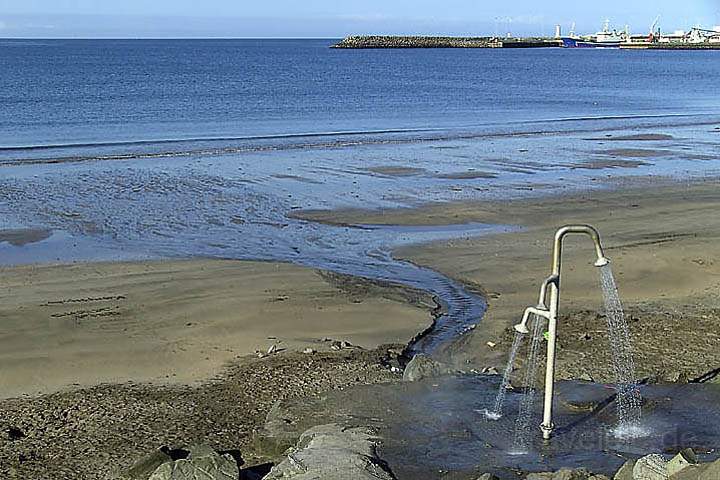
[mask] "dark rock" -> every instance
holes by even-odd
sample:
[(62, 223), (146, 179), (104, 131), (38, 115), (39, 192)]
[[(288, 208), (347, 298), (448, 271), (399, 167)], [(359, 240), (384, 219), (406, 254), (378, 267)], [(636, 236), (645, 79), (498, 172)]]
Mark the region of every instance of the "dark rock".
[(7, 438), (11, 441), (17, 441), (22, 439), (26, 436), (24, 432), (20, 429), (16, 427), (12, 426), (10, 426), (7, 430)]
[(262, 480), (268, 475), (272, 468), (274, 464), (268, 463), (266, 464), (258, 465), (245, 469), (241, 470), (240, 475), (240, 480)]
[(438, 362), (423, 354), (418, 354), (408, 364), (405, 369), (402, 380), (411, 382), (421, 380), (425, 378), (432, 378), (441, 376), (451, 374), (452, 370), (446, 366)]
[(573, 412), (591, 412), (596, 411), (608, 405), (614, 399), (615, 391), (598, 384), (594, 385), (589, 385), (581, 389), (576, 388), (573, 384), (562, 384), (557, 387), (557, 394), (563, 407)]

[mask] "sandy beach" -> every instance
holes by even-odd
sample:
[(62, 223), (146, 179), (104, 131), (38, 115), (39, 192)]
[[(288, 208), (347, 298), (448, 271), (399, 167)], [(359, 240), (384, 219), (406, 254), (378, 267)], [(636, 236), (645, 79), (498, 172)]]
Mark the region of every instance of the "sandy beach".
[(3, 332), (0, 336), (0, 361), (4, 367), (0, 381), (1, 398), (49, 393), (69, 388), (86, 387), (104, 383), (151, 382), (162, 384), (189, 384), (210, 379), (222, 372), (226, 364), (273, 349), (278, 351), (329, 350), (331, 339), (367, 348), (394, 343), (405, 344), (431, 324), (432, 299), (419, 293), (413, 306), (395, 289), (382, 289), (361, 281), (352, 282), (311, 269), (277, 263), (198, 260), (180, 261), (153, 261), (2, 268), (1, 277)]
[[(536, 304), (540, 282), (550, 273), (552, 241), (555, 229), (568, 223), (591, 223), (601, 232), (631, 327), (639, 376), (670, 380), (693, 379), (720, 366), (720, 322), (718, 293), (720, 286), (720, 216), (716, 213), (720, 202), (719, 184), (714, 180), (692, 183), (649, 182), (642, 180), (610, 191), (597, 191), (560, 197), (502, 202), (440, 204), (414, 210), (306, 212), (304, 217), (329, 223), (414, 225), (476, 222), (517, 225), (521, 230), (510, 233), (404, 248), (396, 252), (397, 256), (436, 270), (484, 292), (489, 304), (488, 312), (473, 332), (449, 348), (446, 353), (458, 368), (503, 367), (511, 340), (510, 327), (518, 322), (524, 308)], [(601, 305), (602, 298), (591, 245), (585, 237), (571, 237), (565, 242), (558, 366), (559, 375), (564, 378), (591, 378), (597, 381), (613, 381), (612, 365), (606, 359), (608, 350)]]
[[(246, 466), (261, 470), (281, 457), (276, 447), (257, 437), (278, 401), (317, 399), (346, 388), (401, 380), (390, 368), (404, 345), (367, 350), (350, 347), (334, 352), (322, 338), (334, 338), (370, 348), (386, 343), (405, 343), (430, 323), (430, 300), (419, 294), (282, 264), (201, 260), (7, 268), (3, 270), (4, 313), (13, 328), (2, 339), (6, 391), (18, 394), (29, 377), (34, 379), (33, 393), (58, 391), (53, 394), (2, 400), (4, 429), (17, 428), (23, 438), (0, 443), (0, 471), (11, 479), (62, 473), (69, 478), (111, 478), (160, 445), (190, 445), (202, 441), (221, 451), (239, 448)], [(510, 233), (404, 248), (395, 254), (444, 273), (485, 294), (490, 308), (476, 329), (446, 348), (439, 356), (464, 371), (504, 365), (510, 337), (508, 330), (524, 307), (536, 301), (538, 283), (548, 271), (552, 233), (559, 224), (588, 221), (600, 228), (630, 321), (639, 375), (654, 381), (689, 381), (720, 367), (717, 288), (720, 284), (718, 195), (716, 182), (641, 186), (574, 196), (499, 203), (443, 204), (416, 210), (373, 212), (315, 212), (307, 215), (325, 222), (415, 224), (479, 222), (514, 224), (520, 228)], [(585, 239), (568, 239), (564, 271), (558, 376), (612, 382), (600, 296), (590, 248)], [(281, 351), (262, 359), (252, 354), (275, 344)], [(310, 356), (297, 351), (306, 347), (321, 351)], [(374, 398), (356, 398), (362, 405)], [(41, 343), (28, 340), (43, 335)], [(468, 478), (469, 472), (451, 478)]]

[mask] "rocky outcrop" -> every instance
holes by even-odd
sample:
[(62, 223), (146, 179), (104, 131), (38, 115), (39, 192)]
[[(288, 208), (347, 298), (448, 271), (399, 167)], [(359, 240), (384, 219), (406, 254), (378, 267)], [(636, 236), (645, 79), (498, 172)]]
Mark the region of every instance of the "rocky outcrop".
[(613, 480), (633, 480), (633, 471), (636, 461), (637, 460), (629, 460), (623, 465), (613, 477)]
[(167, 449), (160, 449), (140, 459), (133, 464), (133, 466), (120, 477), (123, 480), (147, 480), (161, 465), (174, 461)]
[(273, 468), (265, 480), (314, 480), (318, 479), (329, 480), (396, 480), (387, 464), (378, 457), (376, 450), (379, 440), (372, 431), (366, 428), (348, 428), (333, 424), (312, 428), (301, 436), (298, 444), (291, 452), (285, 460)]
[(412, 360), (407, 365), (403, 374), (403, 380), (411, 382), (421, 380), (427, 378), (433, 378), (454, 373), (454, 371), (448, 367), (438, 362), (423, 354), (419, 354), (414, 356)]
[(687, 449), (682, 451), (668, 461), (665, 457), (655, 454), (648, 455), (636, 461), (632, 460), (625, 463), (614, 476), (612, 480), (720, 480), (720, 460), (713, 463), (700, 464), (692, 450)]
[(720, 479), (720, 460), (718, 460), (713, 463), (702, 466), (702, 471), (698, 475), (698, 480), (713, 480)]
[(680, 452), (667, 463), (666, 467), (667, 473), (670, 477), (692, 466), (698, 465), (698, 460), (692, 449), (686, 449)]
[(195, 446), (186, 451), (182, 450), (171, 451), (167, 449), (161, 449), (141, 459), (119, 478), (123, 480), (237, 480), (240, 476), (239, 468), (236, 460), (230, 454), (221, 454), (206, 446)]
[(633, 468), (633, 480), (666, 480), (670, 477), (667, 471), (667, 461), (660, 455), (652, 454), (641, 458), (637, 461)]

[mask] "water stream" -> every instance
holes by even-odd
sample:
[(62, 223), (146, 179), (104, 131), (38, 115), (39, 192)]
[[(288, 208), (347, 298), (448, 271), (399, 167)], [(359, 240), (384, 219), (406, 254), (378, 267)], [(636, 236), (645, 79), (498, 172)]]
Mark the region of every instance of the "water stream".
[(508, 390), (510, 386), (510, 378), (513, 370), (516, 357), (525, 335), (518, 332), (515, 335), (510, 351), (508, 361), (505, 368), (502, 381), (495, 400), (493, 409), (490, 411), (486, 410), (482, 411), (488, 419), (497, 420), (501, 418), (503, 414), (503, 409)]
[(641, 423), (641, 405), (642, 401), (635, 373), (635, 367), (629, 329), (620, 299), (611, 266), (609, 264), (601, 268), (600, 281), (603, 294), (611, 355), (616, 379), (617, 396), (616, 400), (618, 420), (616, 432), (618, 436), (631, 438), (642, 434)]
[(513, 445), (511, 452), (514, 454), (524, 454), (528, 452), (533, 435), (537, 430), (532, 423), (535, 412), (534, 408), (535, 404), (537, 387), (537, 374), (539, 363), (540, 345), (543, 334), (544, 318), (534, 314), (530, 316), (529, 323), (531, 330), (532, 339), (528, 354), (526, 369), (523, 381), (523, 391), (521, 399), (519, 403), (518, 416), (516, 420), (515, 427)]

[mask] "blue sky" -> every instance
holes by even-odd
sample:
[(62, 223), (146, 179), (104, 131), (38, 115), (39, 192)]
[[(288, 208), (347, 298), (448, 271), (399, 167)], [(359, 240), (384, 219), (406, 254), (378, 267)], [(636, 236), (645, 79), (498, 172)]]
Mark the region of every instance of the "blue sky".
[(522, 0), (499, 2), (484, 0), (264, 0), (260, 1), (232, 0), (0, 0), (0, 37), (340, 37), (351, 33), (472, 35), (513, 33), (519, 35), (541, 34), (550, 35), (556, 23), (562, 24), (566, 30), (575, 21), (579, 33), (590, 33), (598, 30), (603, 20), (608, 17), (618, 28), (628, 23), (636, 34), (646, 32), (656, 15), (660, 14), (662, 30), (669, 31), (699, 24), (708, 27), (720, 24), (720, 0), (610, 0), (583, 2)]

